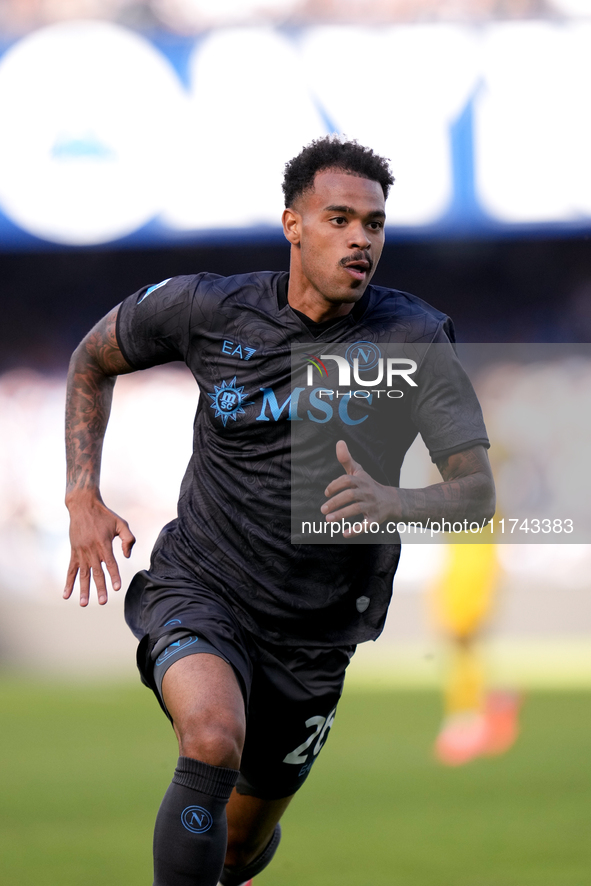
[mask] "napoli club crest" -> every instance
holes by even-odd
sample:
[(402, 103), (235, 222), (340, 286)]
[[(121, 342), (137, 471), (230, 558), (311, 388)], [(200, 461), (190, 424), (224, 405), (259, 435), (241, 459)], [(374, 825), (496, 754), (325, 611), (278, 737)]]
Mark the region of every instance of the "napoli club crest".
[(215, 410), (215, 417), (222, 420), (224, 428), (227, 424), (228, 419), (237, 420), (237, 416), (245, 414), (244, 406), (252, 405), (253, 401), (245, 402), (244, 386), (238, 386), (236, 376), (229, 382), (223, 381), (220, 386), (214, 385), (215, 392), (207, 394), (212, 400), (211, 408)]
[(181, 821), (184, 827), (192, 833), (199, 834), (206, 832), (212, 827), (213, 821), (211, 813), (201, 806), (189, 806), (183, 810), (181, 817)]

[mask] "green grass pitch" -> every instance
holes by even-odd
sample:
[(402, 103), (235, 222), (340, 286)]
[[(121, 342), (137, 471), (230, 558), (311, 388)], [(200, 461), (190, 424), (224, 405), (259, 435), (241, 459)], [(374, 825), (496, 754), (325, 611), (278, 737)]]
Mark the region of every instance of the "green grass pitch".
[[(440, 702), (435, 693), (402, 691), (362, 692), (357, 688), (344, 695), (332, 733), (306, 785), (284, 817), (284, 841), (273, 865), (256, 880), (256, 886), (584, 886), (591, 876), (591, 844), (588, 825), (591, 806), (591, 692), (534, 692), (524, 702), (522, 738), (505, 757), (479, 761), (457, 770), (444, 769), (431, 760), (430, 748), (438, 723)], [(154, 817), (176, 761), (176, 745), (171, 729), (148, 691), (140, 686), (60, 686), (5, 677), (0, 683), (0, 851), (3, 884), (16, 886), (151, 886), (151, 831)]]

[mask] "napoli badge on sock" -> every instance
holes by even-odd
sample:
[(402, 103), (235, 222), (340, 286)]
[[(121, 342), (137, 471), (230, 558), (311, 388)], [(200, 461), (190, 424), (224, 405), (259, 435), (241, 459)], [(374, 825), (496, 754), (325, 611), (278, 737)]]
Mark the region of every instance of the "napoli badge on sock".
[(210, 829), (213, 823), (213, 818), (210, 812), (201, 806), (189, 806), (183, 810), (181, 817), (181, 821), (184, 827), (191, 832), (197, 834), (204, 833)]

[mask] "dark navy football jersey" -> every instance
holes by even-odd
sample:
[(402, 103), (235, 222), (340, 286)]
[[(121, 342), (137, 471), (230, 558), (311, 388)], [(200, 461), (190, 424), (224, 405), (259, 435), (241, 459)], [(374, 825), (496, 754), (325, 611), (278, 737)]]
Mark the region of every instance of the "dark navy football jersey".
[[(435, 344), (448, 344), (453, 331), (448, 318), (412, 295), (371, 285), (348, 316), (319, 325), (290, 307), (286, 299), (287, 274), (279, 272), (262, 272), (226, 278), (208, 273), (175, 278), (142, 290), (122, 302), (116, 331), (122, 354), (135, 370), (181, 359), (191, 369), (201, 392), (194, 426), (193, 454), (181, 486), (177, 518), (163, 529), (152, 553), (151, 572), (169, 581), (189, 582), (213, 591), (229, 603), (243, 627), (266, 641), (294, 645), (334, 646), (376, 639), (383, 627), (400, 550), (397, 544), (292, 544), (290, 514), (291, 470), (290, 427), (306, 404), (291, 397), (291, 347), (309, 344), (312, 353), (321, 353), (325, 343), (355, 342), (414, 343), (425, 351)], [(442, 372), (432, 372), (410, 403), (403, 422), (397, 423), (391, 446), (376, 466), (379, 481), (397, 485), (402, 458), (420, 432), (434, 460), (478, 444), (488, 445), (482, 414), (469, 381), (456, 360)], [(334, 479), (343, 472), (335, 457)], [(356, 440), (353, 433), (349, 445), (354, 458)], [(335, 438), (349, 439), (340, 427)], [(369, 599), (360, 613), (359, 597)]]

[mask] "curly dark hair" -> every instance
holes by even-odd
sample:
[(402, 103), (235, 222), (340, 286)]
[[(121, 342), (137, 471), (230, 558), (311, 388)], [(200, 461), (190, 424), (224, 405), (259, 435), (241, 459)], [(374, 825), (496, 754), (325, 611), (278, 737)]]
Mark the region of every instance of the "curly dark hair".
[(376, 154), (372, 149), (362, 146), (355, 140), (343, 141), (339, 136), (329, 135), (312, 141), (295, 157), (285, 165), (285, 173), (282, 186), (284, 194), (286, 207), (292, 206), (294, 201), (313, 185), (315, 176), (318, 172), (330, 169), (340, 170), (380, 183), (386, 199), (394, 180), (387, 159)]

